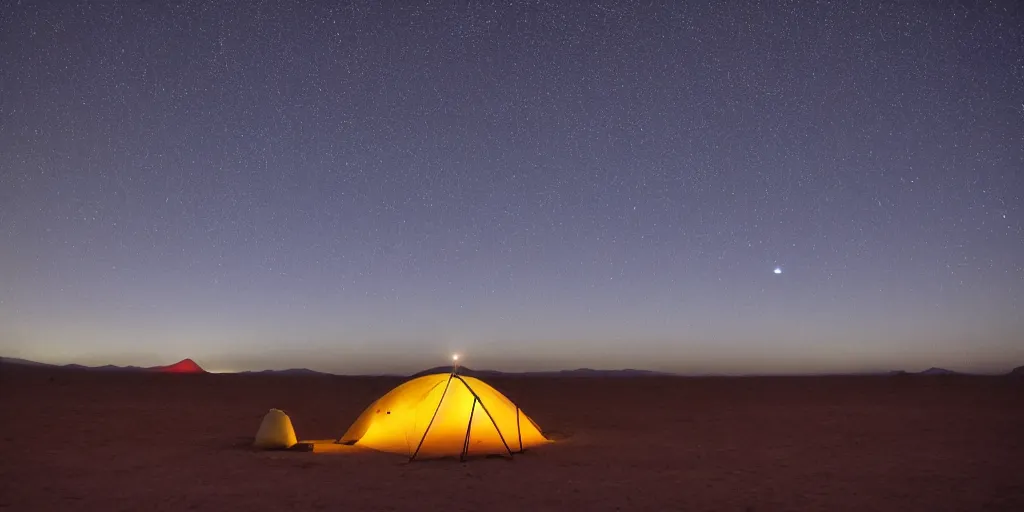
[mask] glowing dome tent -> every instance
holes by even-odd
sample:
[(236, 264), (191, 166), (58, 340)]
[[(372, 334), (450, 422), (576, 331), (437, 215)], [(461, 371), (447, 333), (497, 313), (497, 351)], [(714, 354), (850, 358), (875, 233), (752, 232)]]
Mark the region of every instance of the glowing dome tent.
[(357, 445), (381, 451), (406, 455), (413, 459), (499, 455), (511, 456), (528, 448), (548, 442), (536, 424), (515, 404), (501, 393), (479, 379), (454, 373), (436, 373), (412, 379), (396, 387), (369, 406), (337, 442), (342, 444)]

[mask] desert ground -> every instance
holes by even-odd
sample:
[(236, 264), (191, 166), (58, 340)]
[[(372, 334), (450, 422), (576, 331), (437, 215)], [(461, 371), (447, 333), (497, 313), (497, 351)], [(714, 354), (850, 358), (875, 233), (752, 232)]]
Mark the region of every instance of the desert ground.
[(0, 510), (219, 510), (532, 510), (721, 510), (725, 511), (824, 510), (1024, 511), (1024, 378), (958, 376), (750, 378), (516, 378), (488, 379), (559, 441), (509, 459), (407, 462), (402, 456), (373, 452), (329, 454), (255, 451), (248, 446), (267, 410), (278, 407), (290, 415), (300, 439), (339, 437), (364, 408), (402, 379), (317, 376), (183, 375), (96, 372), (7, 366), (0, 369)]

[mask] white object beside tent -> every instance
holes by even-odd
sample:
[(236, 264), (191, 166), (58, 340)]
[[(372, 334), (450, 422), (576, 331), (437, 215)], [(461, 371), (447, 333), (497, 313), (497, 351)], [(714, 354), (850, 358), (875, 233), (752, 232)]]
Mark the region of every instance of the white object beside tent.
[(290, 419), (284, 412), (278, 409), (270, 409), (263, 419), (255, 438), (254, 445), (257, 448), (268, 449), (288, 449), (294, 446), (298, 441)]

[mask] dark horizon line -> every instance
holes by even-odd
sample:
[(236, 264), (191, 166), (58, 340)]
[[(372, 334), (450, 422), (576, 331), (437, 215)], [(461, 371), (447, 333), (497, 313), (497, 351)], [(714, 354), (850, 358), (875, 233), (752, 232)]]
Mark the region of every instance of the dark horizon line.
[[(923, 371), (889, 370), (838, 372), (767, 372), (763, 373), (753, 372), (732, 373), (722, 372), (699, 373), (695, 372), (675, 372), (632, 368), (600, 369), (585, 367), (569, 369), (509, 371), (490, 369), (475, 370), (467, 367), (459, 366), (459, 372), (471, 376), (579, 376), (583, 375), (606, 376), (697, 377), (802, 377), (932, 375), (991, 376), (1017, 375), (1024, 374), (1024, 364), (1002, 372), (967, 372), (951, 370), (939, 367), (931, 367)], [(105, 371), (151, 371), (174, 366), (187, 362), (193, 363), (205, 373), (244, 375), (260, 374), (322, 375), (344, 377), (404, 377), (409, 378), (434, 373), (450, 371), (451, 365), (433, 367), (410, 373), (389, 372), (358, 374), (360, 373), (339, 373), (300, 367), (277, 370), (271, 369), (227, 371), (210, 372), (190, 358), (168, 365), (146, 366), (148, 367), (130, 365), (124, 366), (110, 364), (98, 366), (91, 366), (75, 363), (61, 364), (40, 362), (22, 358), (0, 356), (0, 363), (32, 367), (46, 367), (55, 369)]]

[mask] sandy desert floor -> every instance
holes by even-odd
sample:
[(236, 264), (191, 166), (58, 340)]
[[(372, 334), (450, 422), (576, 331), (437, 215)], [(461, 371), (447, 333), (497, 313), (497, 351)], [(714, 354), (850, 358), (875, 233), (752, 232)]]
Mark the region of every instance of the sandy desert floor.
[(118, 374), (6, 367), (0, 369), (0, 510), (251, 510), (741, 510), (928, 510), (1024, 510), (1024, 379), (949, 377), (490, 379), (490, 383), (514, 400), (544, 429), (555, 432), (561, 441), (508, 460), (406, 462), (403, 457), (375, 452), (334, 454), (253, 451), (247, 446), (268, 409), (281, 408), (290, 414), (301, 439), (338, 437), (369, 403), (398, 383), (401, 379), (285, 376)]

